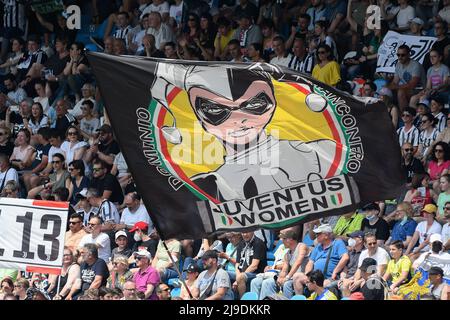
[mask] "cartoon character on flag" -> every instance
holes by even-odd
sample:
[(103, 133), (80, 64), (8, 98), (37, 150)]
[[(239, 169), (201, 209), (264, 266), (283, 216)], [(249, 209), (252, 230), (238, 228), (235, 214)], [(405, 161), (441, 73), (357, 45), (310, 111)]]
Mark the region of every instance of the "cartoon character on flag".
[[(191, 178), (198, 186), (213, 197), (221, 201), (236, 199), (247, 199), (263, 193), (289, 187), (304, 182), (327, 178), (336, 152), (336, 144), (334, 140), (322, 139), (308, 142), (278, 139), (267, 133), (265, 128), (270, 122), (277, 107), (272, 79), (283, 81), (284, 74), (281, 69), (273, 66), (260, 64), (228, 66), (215, 65), (203, 66), (187, 66), (180, 64), (158, 62), (155, 79), (151, 87), (152, 97), (160, 103), (174, 118), (174, 126), (166, 126), (161, 129), (166, 140), (173, 144), (181, 143), (182, 136), (176, 126), (176, 120), (167, 102), (169, 94), (175, 86), (187, 92), (191, 108), (204, 130), (213, 135), (222, 143), (226, 154), (224, 162), (217, 170), (198, 174)], [(309, 109), (315, 112), (322, 112), (327, 106), (327, 101), (321, 96), (313, 92), (311, 84), (299, 77), (295, 82), (306, 88), (307, 93), (305, 101)], [(271, 72), (266, 71), (269, 67)]]

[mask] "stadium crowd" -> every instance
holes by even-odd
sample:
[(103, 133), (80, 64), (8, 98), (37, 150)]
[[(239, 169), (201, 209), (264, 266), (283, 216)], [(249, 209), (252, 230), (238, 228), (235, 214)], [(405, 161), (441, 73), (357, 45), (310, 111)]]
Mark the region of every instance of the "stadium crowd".
[[(1, 0), (2, 17), (0, 64), (0, 189), (2, 197), (69, 201), (70, 206), (61, 276), (0, 269), (0, 299), (131, 300), (207, 299), (212, 300), (252, 299), (308, 299), (312, 300), (363, 299), (371, 300), (400, 299), (424, 260), (431, 256), (450, 260), (450, 158), (449, 93), (450, 39), (448, 33), (450, 18), (450, 0), (211, 0), (71, 0), (63, 1), (65, 5), (80, 5), (82, 16), (81, 31), (67, 28), (67, 11), (46, 12), (39, 9), (38, 1)], [(95, 79), (86, 56), (86, 50), (159, 58), (213, 61), (265, 62), (286, 67), (307, 74), (329, 85), (356, 95), (382, 99), (386, 105), (401, 146), (402, 168), (407, 176), (404, 192), (397, 198), (369, 204), (357, 211), (338, 217), (330, 217), (274, 232), (265, 230), (241, 233), (229, 233), (209, 239), (172, 239), (162, 242), (140, 197), (114, 135)], [(411, 59), (411, 48), (403, 44), (396, 49), (398, 60), (394, 73), (376, 73), (378, 50), (388, 29), (407, 35), (437, 37), (436, 41), (421, 63)], [(450, 290), (441, 268), (433, 267), (428, 270), (430, 284), (421, 298), (450, 300)], [(367, 9), (371, 5), (380, 6), (380, 24), (373, 24)]]

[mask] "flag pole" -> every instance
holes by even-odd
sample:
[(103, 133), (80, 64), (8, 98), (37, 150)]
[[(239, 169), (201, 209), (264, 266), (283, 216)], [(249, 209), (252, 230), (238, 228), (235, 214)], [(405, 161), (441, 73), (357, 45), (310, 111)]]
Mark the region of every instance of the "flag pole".
[(60, 293), (60, 285), (61, 279), (61, 275), (62, 274), (58, 275), (57, 289), (56, 291), (58, 296)]
[(186, 284), (178, 267), (178, 265), (177, 265), (169, 251), (169, 250), (164, 240), (162, 242), (169, 257), (174, 266), (174, 267), (178, 274), (180, 280), (186, 289), (191, 299), (193, 299), (193, 296), (190, 290)]

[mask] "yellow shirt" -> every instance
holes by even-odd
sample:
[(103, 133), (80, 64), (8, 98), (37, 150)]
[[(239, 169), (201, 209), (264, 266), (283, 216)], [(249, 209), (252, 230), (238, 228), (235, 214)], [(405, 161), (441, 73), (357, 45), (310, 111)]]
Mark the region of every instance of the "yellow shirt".
[(337, 222), (333, 230), (333, 233), (338, 236), (346, 236), (352, 232), (361, 230), (362, 222), (363, 221), (365, 217), (363, 214), (360, 214), (354, 213), (351, 218), (347, 218), (343, 216), (340, 217)]
[(219, 42), (219, 40), (217, 36), (216, 36), (214, 44), (215, 47), (220, 47), (220, 52), (223, 52), (228, 44), (228, 43), (232, 38), (234, 34), (235, 30), (231, 28), (227, 35), (221, 37)]
[(394, 259), (390, 260), (388, 264), (387, 269), (386, 271), (390, 273), (392, 280), (393, 283), (397, 281), (400, 277), (402, 273), (402, 272), (406, 271), (410, 272), (412, 264), (410, 258), (407, 256), (403, 255), (399, 260), (397, 263)]
[(319, 297), (318, 298), (317, 293), (313, 292), (309, 298), (306, 299), (308, 300), (338, 300), (338, 299), (335, 294), (328, 290), (329, 289), (324, 289), (327, 290)]
[(331, 61), (321, 68), (319, 64), (317, 64), (313, 69), (312, 74), (313, 78), (314, 78), (322, 82), (331, 86), (335, 86), (341, 79), (340, 72), (340, 68), (338, 63), (334, 61)]

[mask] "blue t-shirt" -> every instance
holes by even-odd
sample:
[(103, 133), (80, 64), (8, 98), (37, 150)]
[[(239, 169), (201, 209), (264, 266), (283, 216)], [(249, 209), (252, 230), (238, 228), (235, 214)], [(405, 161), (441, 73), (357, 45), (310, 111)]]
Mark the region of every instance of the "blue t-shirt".
[(325, 251), (320, 243), (312, 252), (310, 256), (310, 260), (314, 262), (314, 270), (320, 270), (324, 273), (325, 266), (327, 259), (328, 253), (331, 247), (331, 253), (325, 278), (331, 278), (332, 275), (335, 268), (339, 262), (344, 253), (348, 253), (347, 249), (344, 242), (340, 239), (335, 239), (332, 243)]
[(395, 241), (399, 240), (404, 241), (406, 240), (407, 236), (413, 236), (414, 233), (416, 228), (417, 224), (413, 219), (409, 219), (402, 226), (401, 221), (400, 221), (395, 224), (392, 231), (391, 236), (391, 241)]

